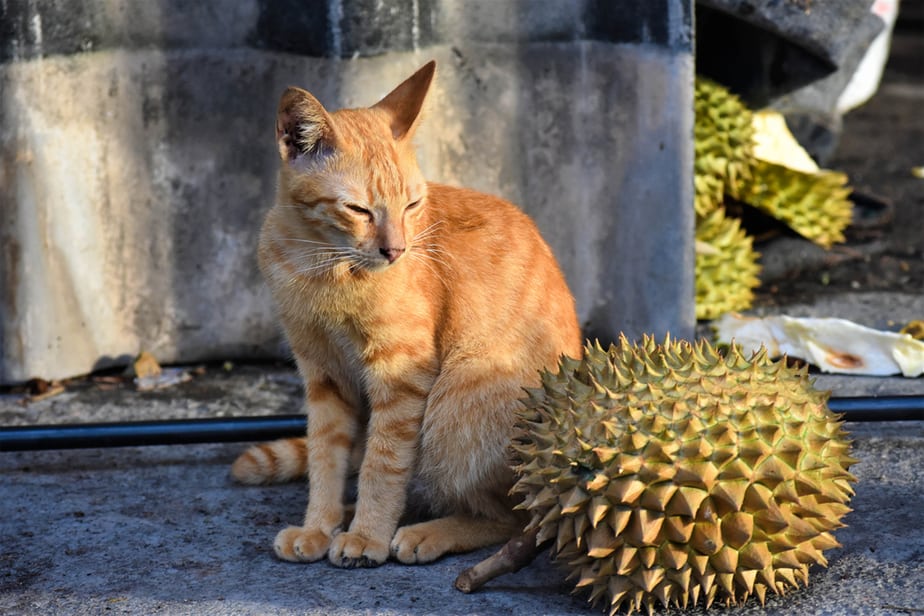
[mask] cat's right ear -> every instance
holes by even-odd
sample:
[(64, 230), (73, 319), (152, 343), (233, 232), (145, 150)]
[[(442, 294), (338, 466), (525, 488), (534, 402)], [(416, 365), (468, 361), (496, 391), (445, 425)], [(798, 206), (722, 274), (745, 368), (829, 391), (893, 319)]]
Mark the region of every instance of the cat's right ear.
[(278, 108), (276, 122), (276, 139), (282, 161), (291, 162), (302, 156), (316, 157), (332, 150), (335, 146), (336, 136), (330, 116), (318, 100), (306, 91), (295, 87), (289, 87), (282, 95)]

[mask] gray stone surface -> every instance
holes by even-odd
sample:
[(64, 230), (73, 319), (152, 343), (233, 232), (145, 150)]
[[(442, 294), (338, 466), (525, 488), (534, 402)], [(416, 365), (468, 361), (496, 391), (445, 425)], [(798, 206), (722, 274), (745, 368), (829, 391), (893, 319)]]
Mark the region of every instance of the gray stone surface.
[[(422, 0), (411, 14), (394, 3), (328, 2), (310, 20), (290, 3), (274, 14), (264, 2), (227, 2), (202, 6), (163, 0), (136, 7), (128, 0), (109, 3), (77, 2), (70, 13), (54, 2), (3, 5), (5, 39), (0, 75), (0, 383), (69, 376), (124, 362), (144, 348), (164, 363), (208, 358), (280, 356), (281, 345), (269, 300), (253, 261), (261, 217), (273, 199), (276, 157), (271, 128), (280, 91), (293, 83), (309, 89), (331, 108), (372, 104), (429, 58), (439, 61), (438, 77), (419, 138), (421, 166), (430, 178), (505, 196), (532, 214), (563, 263), (588, 335), (610, 337), (620, 330), (690, 333), (693, 325), (691, 171), (692, 82), (691, 1), (663, 0), (620, 20), (606, 4), (589, 0), (564, 7), (542, 3), (480, 3), (479, 19), (493, 16), (489, 30), (455, 3)], [(285, 54), (297, 31), (323, 46)], [(402, 42), (415, 27), (421, 30), (409, 46)], [(379, 39), (395, 43), (385, 55)]]

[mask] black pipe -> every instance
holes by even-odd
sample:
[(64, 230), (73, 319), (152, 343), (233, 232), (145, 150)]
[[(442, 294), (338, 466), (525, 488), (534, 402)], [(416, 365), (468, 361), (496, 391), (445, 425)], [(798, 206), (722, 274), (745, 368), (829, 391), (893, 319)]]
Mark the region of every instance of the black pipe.
[(834, 397), (829, 399), (828, 404), (830, 410), (843, 415), (843, 420), (857, 422), (886, 421), (924, 420), (924, 395), (907, 395), (903, 396), (882, 396)]
[[(124, 422), (0, 427), (0, 452), (35, 450), (206, 443), (254, 441), (305, 435), (305, 416), (296, 414), (259, 417), (237, 417)], [(898, 396), (831, 398), (827, 404), (832, 411), (841, 414), (845, 421), (861, 422), (882, 421), (924, 420), (924, 396)]]
[(11, 451), (156, 445), (167, 445), (268, 440), (306, 434), (305, 415), (280, 415), (261, 417), (236, 417), (125, 422), (21, 426), (0, 428), (0, 452)]

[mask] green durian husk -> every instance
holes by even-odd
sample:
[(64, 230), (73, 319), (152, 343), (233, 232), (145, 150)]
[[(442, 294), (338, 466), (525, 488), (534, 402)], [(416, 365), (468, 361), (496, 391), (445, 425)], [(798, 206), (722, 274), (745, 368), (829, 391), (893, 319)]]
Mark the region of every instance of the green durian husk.
[(722, 175), (723, 167), (722, 163), (713, 158), (707, 159), (696, 159), (694, 173), (694, 207), (696, 216), (706, 216), (723, 206), (725, 191), (725, 183)]
[(824, 170), (814, 173), (805, 173), (755, 158), (753, 115), (739, 99), (722, 86), (700, 77), (695, 82), (694, 103), (694, 200), (697, 246), (705, 248), (696, 253), (696, 318), (711, 319), (727, 312), (751, 308), (760, 270), (752, 242), (738, 224), (725, 216), (724, 204), (726, 195), (752, 206), (779, 220), (804, 237), (825, 248), (845, 240), (844, 231), (851, 221), (852, 205), (848, 198), (850, 192), (845, 174)]
[(851, 191), (845, 174), (827, 170), (822, 170), (810, 174), (758, 159), (748, 181), (739, 183), (736, 189), (729, 192), (733, 197), (754, 207), (779, 220), (807, 239), (825, 248), (845, 240), (844, 231), (852, 220), (852, 204), (848, 197)]
[(760, 283), (759, 279), (760, 267), (757, 261), (760, 255), (753, 250), (753, 239), (744, 232), (738, 219), (726, 217), (723, 209), (717, 209), (704, 217), (698, 217), (695, 234), (698, 248), (695, 258), (695, 315), (697, 319), (713, 319), (727, 312), (744, 310), (750, 307), (754, 296), (754, 290)]
[(725, 194), (732, 190), (741, 190), (741, 186), (750, 180), (753, 163), (753, 138), (752, 113), (726, 89), (706, 79), (698, 78), (695, 85), (694, 100), (695, 123), (694, 132), (694, 202), (696, 217), (696, 244), (706, 250), (696, 250), (696, 318), (701, 319), (713, 318), (730, 310), (743, 310), (751, 306), (753, 290), (759, 284), (757, 258), (752, 248), (752, 242), (740, 228), (740, 224), (725, 217), (723, 205)]
[(755, 595), (762, 603), (768, 593), (781, 594), (808, 583), (809, 566), (826, 563), (822, 551), (839, 545), (831, 533), (841, 526), (852, 492), (848, 441), (839, 420), (826, 406), (827, 393), (813, 389), (805, 368), (792, 368), (762, 351), (748, 358), (734, 345), (721, 355), (704, 340), (694, 344), (666, 339), (662, 345), (647, 336), (639, 345), (622, 338), (608, 349), (588, 344), (580, 360), (562, 357), (558, 372), (544, 371), (540, 387), (529, 390), (520, 417), (523, 436), (514, 443), (519, 478), (511, 493), (522, 496), (519, 508), (528, 511), (539, 541), (551, 540), (554, 559), (569, 570), (577, 590), (586, 590), (592, 603), (604, 602), (611, 615), (618, 611), (652, 610), (699, 603), (737, 605)]
[(752, 114), (742, 102), (725, 88), (707, 79), (699, 78), (695, 81), (694, 100), (694, 149), (697, 214), (703, 216), (721, 205), (723, 194), (738, 189), (740, 183), (750, 179), (753, 162), (753, 137)]

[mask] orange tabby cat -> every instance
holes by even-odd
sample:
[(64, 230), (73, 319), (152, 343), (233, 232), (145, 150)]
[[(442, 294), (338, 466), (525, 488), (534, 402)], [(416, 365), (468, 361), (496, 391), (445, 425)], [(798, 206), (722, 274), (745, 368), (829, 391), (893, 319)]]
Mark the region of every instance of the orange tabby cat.
[[(276, 127), (281, 163), (277, 201), (266, 217), (259, 244), (260, 267), (270, 287), (306, 389), (307, 438), (279, 441), (250, 448), (235, 461), (231, 474), (244, 484), (286, 480), (308, 473), (310, 496), (303, 524), (280, 531), (273, 546), (280, 559), (313, 562), (327, 556), (333, 564), (346, 567), (379, 565), (390, 556), (404, 563), (429, 562), (448, 552), (466, 551), (502, 541), (523, 528), (523, 520), (513, 513), (507, 493), (513, 480), (507, 455), (522, 387), (538, 385), (538, 369), (556, 364), (559, 354), (580, 355), (581, 341), (573, 300), (554, 257), (528, 216), (502, 199), (424, 181), (411, 140), (436, 67), (431, 61), (373, 107), (328, 113), (310, 93), (290, 87), (280, 101)], [(411, 484), (421, 491), (435, 519), (398, 528)], [(348, 475), (359, 468), (356, 510), (346, 531), (345, 488)]]

